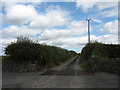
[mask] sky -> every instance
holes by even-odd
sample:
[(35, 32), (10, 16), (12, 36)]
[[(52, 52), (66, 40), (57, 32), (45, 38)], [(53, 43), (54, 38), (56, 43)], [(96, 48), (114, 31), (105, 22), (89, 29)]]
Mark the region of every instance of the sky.
[(42, 0), (31, 0), (31, 2), (30, 2), (23, 0), (18, 2), (17, 0), (12, 0), (11, 2), (7, 2), (10, 0), (5, 0), (0, 2), (0, 7), (1, 5), (0, 12), (0, 32), (1, 36), (0, 41), (0, 55), (4, 55), (4, 49), (7, 45), (16, 40), (16, 37), (21, 36), (30, 36), (36, 40), (41, 44), (53, 45), (70, 50), (73, 50), (79, 53), (86, 44), (88, 42), (87, 29), (87, 19), (91, 18), (90, 25), (90, 32), (91, 42), (97, 41), (100, 42), (108, 44), (118, 44), (118, 0), (109, 0), (109, 2), (104, 0), (80, 0), (82, 1), (76, 0), (62, 0), (62, 2), (55, 1), (55, 0), (51, 2)]

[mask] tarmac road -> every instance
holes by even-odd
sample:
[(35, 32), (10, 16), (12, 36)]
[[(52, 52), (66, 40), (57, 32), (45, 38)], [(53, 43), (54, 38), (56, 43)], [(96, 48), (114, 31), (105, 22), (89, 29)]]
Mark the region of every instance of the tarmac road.
[(0, 58), (0, 90), (1, 90), (2, 86), (2, 58)]
[(8, 73), (3, 73), (3, 82), (2, 84), (3, 88), (118, 88), (118, 75), (109, 73), (101, 72), (99, 72), (93, 75), (92, 73), (87, 72), (80, 67), (79, 64), (79, 57), (76, 57), (72, 59), (64, 64), (57, 67), (52, 68), (44, 73), (38, 73), (40, 72), (34, 73), (14, 73), (6, 72)]

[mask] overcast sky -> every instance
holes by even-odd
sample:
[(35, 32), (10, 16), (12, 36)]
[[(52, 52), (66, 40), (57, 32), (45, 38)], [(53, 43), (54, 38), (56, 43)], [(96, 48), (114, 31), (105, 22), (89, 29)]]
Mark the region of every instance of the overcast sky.
[(0, 28), (0, 33), (2, 33), (2, 37), (0, 40), (0, 53), (3, 54), (4, 52), (2, 51), (4, 47), (10, 43), (12, 41), (14, 41), (17, 36), (24, 35), (29, 35), (39, 41), (39, 43), (44, 44), (53, 45), (78, 52), (81, 52), (81, 50), (88, 41), (87, 32), (87, 23), (86, 18), (91, 18), (91, 41), (97, 41), (105, 43), (110, 43), (117, 44), (118, 42), (118, 4), (117, 0), (113, 2), (113, 0), (109, 0), (112, 2), (101, 2), (101, 0), (97, 0), (90, 2), (91, 1), (85, 2), (76, 0), (76, 2), (72, 0), (74, 2), (68, 2), (71, 0), (61, 0), (66, 2), (40, 2), (36, 0), (34, 0), (38, 2), (26, 2), (23, 0), (25, 2), (15, 2), (18, 0), (13, 0), (13, 2), (9, 2), (5, 1), (0, 3), (3, 6), (0, 10), (0, 22), (2, 22)]

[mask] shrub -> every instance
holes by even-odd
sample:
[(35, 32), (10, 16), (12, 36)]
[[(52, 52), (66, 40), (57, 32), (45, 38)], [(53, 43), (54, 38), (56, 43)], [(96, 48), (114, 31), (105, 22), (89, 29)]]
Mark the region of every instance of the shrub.
[(29, 39), (30, 38), (24, 37), (21, 37), (17, 38), (17, 41), (13, 43), (12, 43), (5, 48), (5, 54), (9, 55), (12, 60), (20, 61), (19, 60), (21, 61), (34, 60), (38, 59), (36, 60), (40, 60), (41, 56), (40, 58), (41, 51), (39, 46), (40, 45), (36, 43)]

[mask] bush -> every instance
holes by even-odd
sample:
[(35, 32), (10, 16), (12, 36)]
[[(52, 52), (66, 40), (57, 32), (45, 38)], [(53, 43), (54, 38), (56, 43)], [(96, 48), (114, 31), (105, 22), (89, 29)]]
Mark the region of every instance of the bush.
[(39, 44), (36, 43), (32, 41), (28, 38), (24, 37), (20, 37), (16, 39), (18, 40), (17, 41), (13, 43), (12, 43), (5, 48), (5, 54), (9, 55), (12, 60), (20, 61), (19, 60), (21, 61), (34, 60), (38, 59), (36, 60), (40, 60), (41, 57), (40, 56), (41, 52)]

